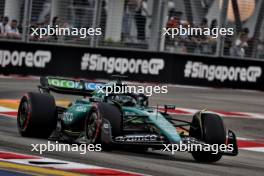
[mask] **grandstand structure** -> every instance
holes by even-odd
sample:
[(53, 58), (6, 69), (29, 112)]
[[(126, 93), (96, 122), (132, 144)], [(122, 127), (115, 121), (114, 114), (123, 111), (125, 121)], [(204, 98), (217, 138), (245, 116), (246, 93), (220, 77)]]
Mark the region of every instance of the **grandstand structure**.
[[(264, 59), (264, 0), (0, 0), (0, 41), (12, 41), (30, 43), (43, 43), (51, 45), (66, 45), (99, 48), (110, 48), (125, 49), (172, 53), (218, 57), (253, 59)], [(211, 36), (179, 36), (172, 38), (162, 36), (162, 29), (169, 26), (177, 28), (179, 24), (193, 27), (210, 28), (234, 28), (234, 35), (230, 36), (221, 36), (214, 38)], [(102, 32), (101, 36), (88, 36), (84, 38), (77, 36), (47, 36), (40, 38), (32, 36), (32, 29), (39, 27), (46, 27), (47, 25), (63, 27), (88, 28), (93, 28), (100, 27)], [(5, 31), (10, 27), (11, 32)]]

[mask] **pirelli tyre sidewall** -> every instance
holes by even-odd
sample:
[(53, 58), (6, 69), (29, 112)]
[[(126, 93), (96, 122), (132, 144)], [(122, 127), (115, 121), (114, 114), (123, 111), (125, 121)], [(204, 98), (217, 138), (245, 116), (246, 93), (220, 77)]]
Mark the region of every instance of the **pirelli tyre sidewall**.
[[(205, 112), (207, 113), (198, 112), (198, 113), (194, 115), (191, 126), (190, 131), (190, 136), (207, 143), (208, 144), (219, 144), (217, 145), (225, 144), (226, 138), (226, 130), (222, 119), (219, 115)], [(200, 151), (198, 152), (191, 152), (192, 155), (195, 160), (199, 162), (215, 162), (221, 159), (222, 157), (222, 153), (214, 154), (212, 152), (208, 152)]]
[(19, 106), (17, 117), (17, 124), (18, 130), (21, 135), (22, 136), (27, 137), (48, 138), (54, 130), (56, 127), (57, 121), (56, 106), (54, 98), (49, 94), (30, 92), (24, 95), (21, 99)]

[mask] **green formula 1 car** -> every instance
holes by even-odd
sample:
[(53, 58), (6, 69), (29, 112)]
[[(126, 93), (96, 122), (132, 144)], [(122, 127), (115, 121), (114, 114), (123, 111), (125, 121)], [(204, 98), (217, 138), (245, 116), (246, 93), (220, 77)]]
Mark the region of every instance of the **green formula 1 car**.
[[(235, 134), (230, 130), (226, 130), (222, 119), (219, 115), (210, 113), (206, 111), (200, 111), (194, 114), (192, 121), (190, 122), (174, 118), (167, 113), (169, 109), (176, 108), (172, 105), (165, 105), (162, 110), (156, 107), (149, 107), (148, 97), (143, 94), (127, 93), (122, 93), (118, 94), (112, 93), (108, 94), (104, 93), (105, 88), (114, 84), (121, 84), (120, 80), (115, 82), (103, 83), (98, 83), (81, 80), (76, 80), (54, 77), (43, 77), (40, 79), (39, 92), (31, 92), (27, 93), (22, 97), (19, 107), (17, 121), (19, 133), (25, 137), (34, 137), (61, 140), (68, 140), (90, 144), (102, 144), (102, 149), (109, 150), (116, 148), (133, 148), (139, 150), (145, 151), (149, 149), (156, 150), (170, 151), (175, 145), (184, 144), (198, 144), (202, 146), (209, 145), (228, 145), (232, 146), (232, 150), (226, 151), (220, 151), (216, 154), (211, 151), (190, 151), (195, 160), (202, 162), (214, 162), (220, 160), (223, 155), (235, 156), (238, 152)], [(67, 107), (61, 107), (56, 105), (55, 100), (51, 92), (74, 95), (83, 96), (70, 103)]]

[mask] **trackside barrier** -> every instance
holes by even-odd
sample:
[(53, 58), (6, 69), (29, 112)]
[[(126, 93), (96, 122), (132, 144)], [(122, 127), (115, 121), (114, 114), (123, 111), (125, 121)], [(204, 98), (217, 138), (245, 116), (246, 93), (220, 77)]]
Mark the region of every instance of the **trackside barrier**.
[(127, 75), (130, 81), (137, 81), (166, 83), (223, 88), (236, 88), (241, 89), (264, 90), (264, 61), (208, 57), (196, 56), (149, 52), (125, 50), (80, 47), (39, 44), (34, 44), (14, 42), (0, 42), (0, 74), (5, 74), (34, 75), (39, 76), (54, 75), (68, 77), (81, 77), (91, 79), (100, 78), (107, 79), (111, 79), (111, 75), (118, 74)]

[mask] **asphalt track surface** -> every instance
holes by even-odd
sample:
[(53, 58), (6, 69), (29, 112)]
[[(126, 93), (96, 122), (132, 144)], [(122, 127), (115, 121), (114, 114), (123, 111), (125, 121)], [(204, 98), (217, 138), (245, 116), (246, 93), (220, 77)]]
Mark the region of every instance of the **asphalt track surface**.
[[(264, 175), (264, 153), (240, 150), (238, 157), (232, 157), (224, 156), (222, 160), (216, 163), (210, 164), (203, 164), (195, 162), (192, 158), (190, 154), (179, 152), (173, 155), (170, 153), (158, 151), (150, 151), (147, 153), (140, 153), (117, 150), (109, 152), (90, 152), (84, 156), (76, 152), (52, 152), (44, 154), (41, 156), (101, 166), (153, 175), (212, 175), (253, 175)], [(206, 89), (179, 87), (169, 87), (169, 94), (161, 94), (151, 97), (152, 105), (169, 103), (173, 103), (180, 107), (200, 109), (208, 108), (216, 110), (264, 113), (264, 92), (246, 91), (219, 89)], [(43, 143), (47, 143), (46, 140), (27, 138), (20, 137), (17, 131), (16, 124), (16, 120), (4, 116), (0, 116), (0, 149), (15, 152), (38, 155), (38, 153), (32, 153), (30, 144)], [(224, 118), (226, 127), (232, 129), (240, 137), (259, 139), (264, 140), (264, 121), (256, 119)], [(0, 79), (0, 99), (19, 99), (25, 92), (32, 91), (37, 91), (36, 85), (38, 85), (38, 80)], [(59, 99), (70, 100), (74, 97), (61, 95), (55, 95)], [(190, 119), (190, 117), (184, 116), (183, 119)]]

